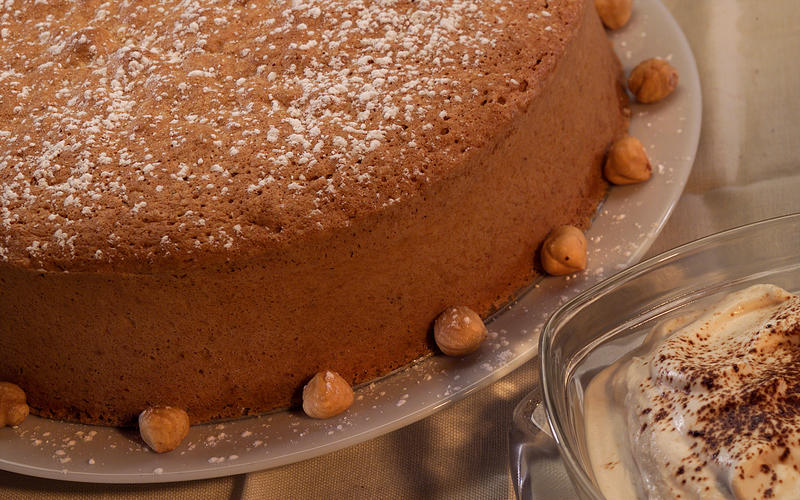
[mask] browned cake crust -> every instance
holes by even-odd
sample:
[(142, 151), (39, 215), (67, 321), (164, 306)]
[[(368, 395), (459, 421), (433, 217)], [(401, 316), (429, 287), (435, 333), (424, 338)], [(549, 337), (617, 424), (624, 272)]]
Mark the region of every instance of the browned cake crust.
[(145, 407), (164, 404), (186, 408), (194, 422), (252, 414), (288, 405), (304, 382), (319, 369), (333, 368), (354, 384), (375, 378), (430, 352), (432, 319), (447, 306), (466, 303), (485, 315), (534, 278), (533, 255), (548, 231), (563, 223), (586, 226), (605, 190), (600, 164), (608, 143), (626, 127), (619, 85), (620, 67), (590, 2), (499, 1), (271, 2), (180, 2), (168, 0), (102, 4), (92, 0), (37, 3), (12, 0), (0, 6), (0, 376), (23, 387), (35, 413), (91, 423), (127, 424)]

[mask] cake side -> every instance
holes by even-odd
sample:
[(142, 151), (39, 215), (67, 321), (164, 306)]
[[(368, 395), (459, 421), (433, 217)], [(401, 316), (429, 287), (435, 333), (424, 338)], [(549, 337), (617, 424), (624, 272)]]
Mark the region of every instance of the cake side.
[[(545, 54), (537, 67), (538, 45), (524, 46), (527, 69), (540, 76), (535, 85), (496, 96), (491, 119), (450, 118), (452, 129), (466, 128), (485, 145), (468, 149), (459, 160), (408, 196), (354, 218), (347, 224), (327, 226), (231, 259), (212, 259), (167, 271), (129, 274), (100, 266), (97, 271), (46, 272), (0, 262), (2, 287), (15, 293), (0, 297), (0, 352), (8, 362), (0, 366), (0, 379), (14, 381), (25, 388), (30, 406), (39, 414), (91, 423), (126, 424), (144, 407), (164, 404), (186, 408), (194, 422), (252, 414), (288, 405), (304, 382), (319, 369), (333, 368), (354, 384), (372, 379), (431, 352), (430, 326), (440, 311), (451, 304), (467, 304), (484, 315), (532, 280), (534, 252), (551, 228), (566, 223), (586, 226), (604, 192), (600, 163), (609, 142), (627, 126), (618, 86), (620, 68), (590, 2), (569, 26), (573, 31), (562, 52)], [(552, 59), (545, 75), (541, 70), (548, 58)], [(441, 134), (454, 143), (459, 135)]]

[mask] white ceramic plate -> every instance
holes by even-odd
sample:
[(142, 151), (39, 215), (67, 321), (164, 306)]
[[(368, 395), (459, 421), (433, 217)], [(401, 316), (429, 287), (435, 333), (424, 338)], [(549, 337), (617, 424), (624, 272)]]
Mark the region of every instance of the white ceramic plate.
[(158, 455), (148, 450), (139, 440), (135, 430), (87, 426), (29, 417), (19, 428), (0, 428), (0, 469), (35, 476), (76, 481), (112, 483), (139, 483), (176, 481), (218, 477), (264, 469), (307, 459), (370, 439), (416, 421), (509, 373), (536, 354), (539, 329), (552, 311), (579, 292), (639, 260), (655, 238), (681, 194), (693, 162), (699, 137), (701, 116), (701, 93), (694, 57), (678, 25), (658, 0), (637, 0), (631, 24), (610, 35), (627, 73), (642, 59), (657, 56), (668, 59), (681, 75), (678, 90), (664, 102), (648, 106), (634, 106), (631, 134), (640, 138), (647, 148), (654, 168), (654, 177), (646, 184), (613, 188), (589, 232), (589, 269), (572, 278), (544, 278), (489, 323), (490, 338), (477, 353), (461, 360), (436, 355), (356, 391), (356, 403), (342, 416), (324, 421), (309, 419), (301, 413), (287, 411), (229, 422), (194, 426), (182, 446), (170, 454)]

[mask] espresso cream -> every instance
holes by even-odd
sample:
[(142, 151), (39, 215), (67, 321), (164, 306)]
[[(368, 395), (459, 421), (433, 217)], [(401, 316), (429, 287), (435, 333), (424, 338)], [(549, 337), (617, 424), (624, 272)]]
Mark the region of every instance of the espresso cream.
[(586, 430), (589, 453), (597, 482), (607, 498), (737, 498), (800, 498), (800, 298), (772, 285), (757, 285), (732, 294), (700, 314), (673, 320), (652, 332), (639, 349), (598, 374), (589, 385), (585, 397)]

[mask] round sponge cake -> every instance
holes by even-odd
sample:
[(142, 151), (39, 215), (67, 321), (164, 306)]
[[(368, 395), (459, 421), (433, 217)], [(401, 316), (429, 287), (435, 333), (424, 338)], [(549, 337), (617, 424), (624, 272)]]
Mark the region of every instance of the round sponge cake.
[(591, 1), (497, 0), (176, 1), (101, 2), (96, 0), (33, 2), (10, 0), (0, 6), (0, 289), (0, 378), (23, 386), (34, 413), (90, 423), (128, 424), (148, 405), (185, 407), (194, 422), (253, 414), (290, 405), (305, 382), (318, 370), (332, 368), (354, 384), (381, 376), (432, 351), (431, 322), (448, 305), (469, 305), (485, 316), (534, 279), (534, 254), (549, 230), (561, 224), (587, 225), (606, 189), (600, 166), (607, 147), (628, 125), (620, 69)]

